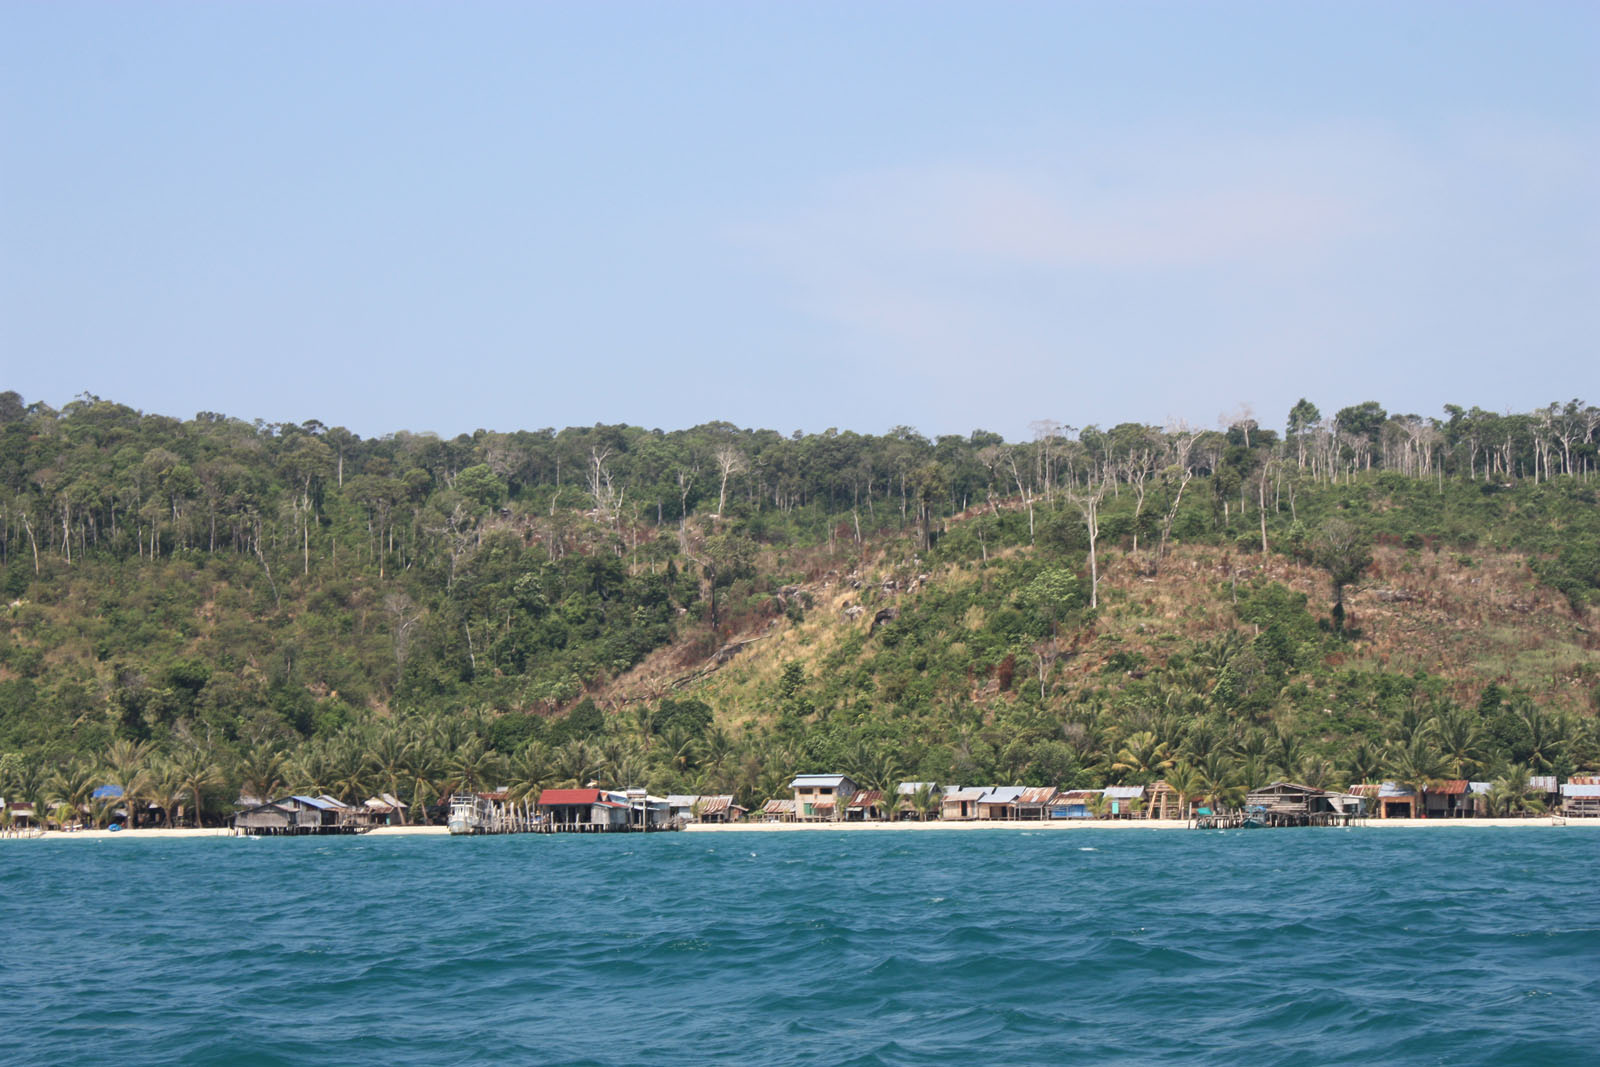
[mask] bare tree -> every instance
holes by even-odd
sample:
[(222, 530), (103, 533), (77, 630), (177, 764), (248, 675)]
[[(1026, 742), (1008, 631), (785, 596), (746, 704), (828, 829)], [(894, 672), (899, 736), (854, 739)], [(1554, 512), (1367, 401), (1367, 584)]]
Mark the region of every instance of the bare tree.
[(610, 447), (592, 446), (591, 450), (590, 463), (587, 471), (588, 487), (599, 517), (609, 524), (617, 524), (626, 490), (615, 487), (607, 461), (610, 454)]
[(724, 513), (727, 486), (729, 478), (748, 469), (746, 457), (737, 447), (731, 444), (725, 444), (718, 447), (713, 454), (720, 473), (720, 481), (718, 511), (719, 516)]
[(1098, 606), (1097, 594), (1098, 578), (1097, 559), (1098, 511), (1107, 488), (1107, 481), (1103, 479), (1081, 491), (1065, 489), (1064, 496), (1079, 512), (1085, 522), (1089, 543), (1089, 559), (1091, 574), (1091, 609)]

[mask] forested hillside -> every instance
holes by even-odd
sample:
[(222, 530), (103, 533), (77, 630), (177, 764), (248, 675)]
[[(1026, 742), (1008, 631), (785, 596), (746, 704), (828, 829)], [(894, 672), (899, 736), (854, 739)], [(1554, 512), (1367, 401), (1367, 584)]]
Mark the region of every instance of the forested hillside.
[(928, 440), (912, 430), (786, 436), (719, 423), (669, 433), (621, 425), (440, 437), (402, 432), (367, 440), (336, 426), (252, 423), (205, 412), (185, 422), (85, 395), (59, 411), (0, 393), (0, 554), (6, 604), (0, 650), (0, 795), (79, 804), (102, 781), (216, 818), (238, 794), (310, 789), (354, 797), (382, 788), (425, 803), (466, 785), (538, 786), (590, 780), (763, 800), (794, 770), (845, 769), (874, 784), (911, 778), (1072, 785), (1186, 776), (1219, 794), (1276, 773), (1318, 783), (1569, 771), (1599, 764), (1600, 409), (1575, 401), (1516, 416), (1448, 406), (1437, 420), (1360, 404), (1327, 417), (1303, 400), (1278, 432), (1242, 418), (1226, 429), (1040, 425), (1025, 443), (984, 432)]

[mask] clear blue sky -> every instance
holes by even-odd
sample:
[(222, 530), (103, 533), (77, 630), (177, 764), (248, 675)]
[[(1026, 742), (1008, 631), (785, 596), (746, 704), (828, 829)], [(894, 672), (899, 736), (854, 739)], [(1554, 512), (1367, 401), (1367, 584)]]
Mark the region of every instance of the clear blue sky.
[(85, 390), (150, 411), (344, 424), (357, 432), (505, 430), (616, 421), (670, 429), (716, 419), (783, 431), (912, 426), (930, 434), (989, 429), (1024, 438), (1034, 420), (1213, 424), (1245, 404), (1273, 428), (1302, 394), (1329, 412), (1365, 399), (1428, 415), (1447, 402), (1517, 411), (1571, 396), (1600, 400), (1600, 4), (1574, 3), (935, 3), (6, 3), (0, 6), (0, 386), (58, 406)]

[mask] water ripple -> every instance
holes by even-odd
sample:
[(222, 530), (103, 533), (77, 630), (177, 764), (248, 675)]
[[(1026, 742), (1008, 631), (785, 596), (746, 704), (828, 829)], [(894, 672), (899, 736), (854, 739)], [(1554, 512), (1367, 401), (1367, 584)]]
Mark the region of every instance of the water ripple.
[(1600, 1038), (1590, 1005), (1600, 1002), (1600, 895), (1592, 875), (1599, 836), (1557, 830), (1510, 833), (1462, 829), (1447, 833), (1288, 831), (1209, 834), (903, 834), (452, 839), (182, 840), (102, 846), (46, 841), (0, 844), (0, 888), (9, 907), (0, 971), (10, 995), (0, 1013), (0, 1062), (480, 1064), (796, 1064), (1057, 1063), (1540, 1063), (1585, 1061)]

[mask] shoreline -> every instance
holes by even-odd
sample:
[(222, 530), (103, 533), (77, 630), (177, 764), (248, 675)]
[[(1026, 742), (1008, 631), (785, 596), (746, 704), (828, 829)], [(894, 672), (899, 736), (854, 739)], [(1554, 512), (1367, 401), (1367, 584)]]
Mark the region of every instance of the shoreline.
[[(1068, 832), (1103, 830), (1120, 831), (1165, 831), (1194, 829), (1189, 822), (1174, 820), (983, 820), (907, 822), (688, 824), (684, 833), (757, 833), (900, 832), (1027, 831)], [(1568, 819), (1546, 816), (1531, 818), (1442, 819), (1372, 819), (1342, 827), (1318, 827), (1313, 829), (1458, 829), (1481, 828), (1508, 829), (1585, 828), (1600, 829), (1600, 819)], [(101, 829), (72, 832), (50, 831), (36, 837), (0, 837), (0, 845), (10, 841), (83, 841), (134, 840), (141, 841), (243, 837), (228, 827), (112, 831)], [(378, 827), (358, 837), (448, 836), (448, 828), (442, 825)]]
[[(685, 832), (700, 833), (735, 832), (843, 832), (866, 831), (889, 832), (902, 830), (925, 831), (1029, 830), (1055, 832), (1102, 830), (1133, 831), (1195, 830), (1190, 821), (1130, 819), (1125, 820), (983, 820), (905, 822), (694, 824), (685, 827)], [(1316, 829), (1493, 828), (1502, 829), (1589, 827), (1600, 829), (1600, 819), (1566, 819), (1545, 816), (1530, 818), (1432, 819), (1372, 819), (1353, 823), (1346, 827), (1308, 827), (1303, 829)]]

